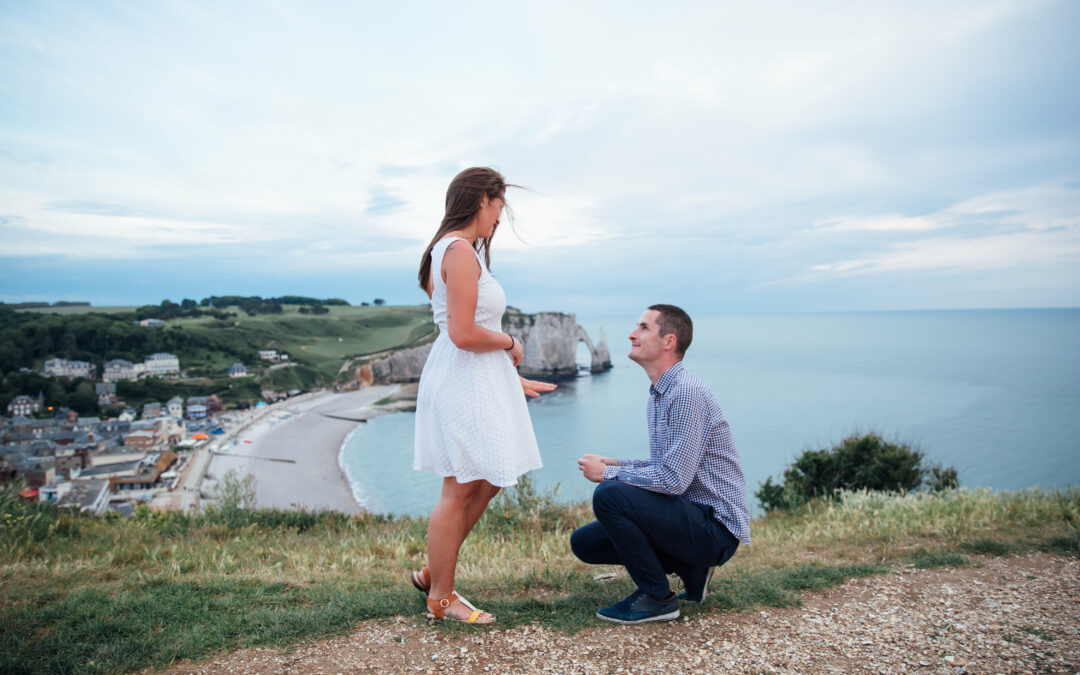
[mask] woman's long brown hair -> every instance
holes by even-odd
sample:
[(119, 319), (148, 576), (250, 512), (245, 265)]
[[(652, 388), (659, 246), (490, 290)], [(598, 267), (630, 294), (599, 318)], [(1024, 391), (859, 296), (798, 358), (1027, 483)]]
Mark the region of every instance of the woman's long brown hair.
[[(444, 217), (434, 236), (423, 254), (418, 276), (420, 287), (426, 292), (432, 264), (430, 254), (435, 244), (449, 232), (461, 229), (467, 225), (479, 211), (483, 197), (505, 200), (505, 191), (508, 186), (500, 173), (490, 168), (475, 167), (464, 170), (453, 179), (447, 191)], [(475, 250), (484, 254), (485, 265), (490, 269), (490, 238), (478, 238), (474, 245)]]

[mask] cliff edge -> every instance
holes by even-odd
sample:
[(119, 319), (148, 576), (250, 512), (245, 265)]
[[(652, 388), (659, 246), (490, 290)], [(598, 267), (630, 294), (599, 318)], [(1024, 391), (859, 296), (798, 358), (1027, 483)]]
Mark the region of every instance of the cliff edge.
[[(610, 355), (602, 328), (595, 345), (582, 326), (577, 324), (575, 315), (556, 312), (543, 312), (528, 314), (509, 307), (503, 318), (503, 330), (511, 335), (523, 345), (524, 358), (518, 370), (522, 376), (552, 379), (565, 379), (577, 376), (576, 350), (579, 342), (584, 342), (591, 352), (590, 372), (602, 372), (611, 368)], [(370, 384), (401, 383), (418, 381), (431, 347), (431, 342), (403, 349), (371, 361), (355, 369), (355, 387)]]

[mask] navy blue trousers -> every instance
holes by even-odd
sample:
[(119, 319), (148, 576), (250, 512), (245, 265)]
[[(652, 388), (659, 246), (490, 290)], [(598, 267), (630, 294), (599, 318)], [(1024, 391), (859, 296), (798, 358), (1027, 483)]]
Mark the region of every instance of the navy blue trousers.
[(597, 520), (576, 530), (571, 536), (571, 548), (576, 557), (588, 564), (623, 565), (640, 590), (659, 600), (666, 599), (671, 593), (666, 574), (674, 573), (685, 579), (696, 568), (723, 565), (734, 553), (740, 543), (724, 526), (712, 517), (712, 507), (700, 505), (680, 496), (661, 494), (616, 481), (602, 481), (593, 493), (593, 509)]

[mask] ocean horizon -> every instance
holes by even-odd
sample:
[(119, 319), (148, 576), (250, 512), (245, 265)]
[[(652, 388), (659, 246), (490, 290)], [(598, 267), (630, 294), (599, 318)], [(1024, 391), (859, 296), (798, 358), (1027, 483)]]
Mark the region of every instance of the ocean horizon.
[[(1009, 490), (1038, 486), (1050, 488), (1080, 484), (1080, 335), (1080, 308), (1054, 309), (948, 310), (769, 314), (729, 314), (695, 317), (694, 340), (685, 358), (685, 367), (711, 386), (729, 423), (742, 458), (752, 510), (760, 512), (753, 494), (768, 476), (777, 477), (802, 449), (830, 447), (852, 433), (875, 431), (888, 440), (910, 443), (925, 454), (924, 462), (957, 468), (962, 486)], [(647, 457), (645, 410), (649, 382), (642, 369), (625, 357), (635, 317), (577, 317), (594, 341), (603, 328), (612, 357), (613, 369), (561, 382), (557, 392), (529, 402), (529, 409), (545, 466), (531, 474), (534, 485), (564, 501), (587, 500), (594, 486), (578, 473), (575, 459), (588, 451), (614, 457)], [(413, 413), (395, 413), (359, 425), (343, 443), (339, 459), (360, 504), (375, 513), (426, 515), (438, 497), (441, 479), (430, 472), (412, 471)], [(579, 344), (578, 362), (588, 364), (587, 349)]]

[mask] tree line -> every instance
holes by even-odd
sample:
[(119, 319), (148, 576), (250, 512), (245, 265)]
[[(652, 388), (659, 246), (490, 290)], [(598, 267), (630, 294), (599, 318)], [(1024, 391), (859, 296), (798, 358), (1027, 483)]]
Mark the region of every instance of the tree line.
[(142, 361), (149, 353), (164, 352), (177, 354), (185, 365), (195, 365), (206, 360), (208, 354), (219, 353), (240, 361), (254, 361), (261, 346), (254, 337), (239, 331), (188, 331), (178, 326), (163, 330), (149, 330), (134, 323), (132, 314), (115, 314), (93, 313), (70, 315), (24, 313), (0, 305), (0, 373), (11, 373), (25, 367), (32, 367), (50, 358), (87, 361), (96, 365), (100, 376), (105, 361), (118, 358), (135, 362)]
[(260, 296), (247, 296), (229, 295), (227, 296), (209, 296), (197, 302), (193, 299), (185, 298), (179, 304), (167, 299), (156, 305), (147, 305), (139, 307), (135, 312), (137, 321), (149, 318), (164, 320), (205, 316), (212, 316), (219, 319), (225, 319), (236, 314), (223, 311), (235, 306), (250, 316), (261, 314), (282, 314), (284, 305), (301, 305), (301, 313), (327, 313), (325, 307), (331, 305), (349, 305), (347, 301), (337, 298), (322, 299), (290, 295), (265, 299)]

